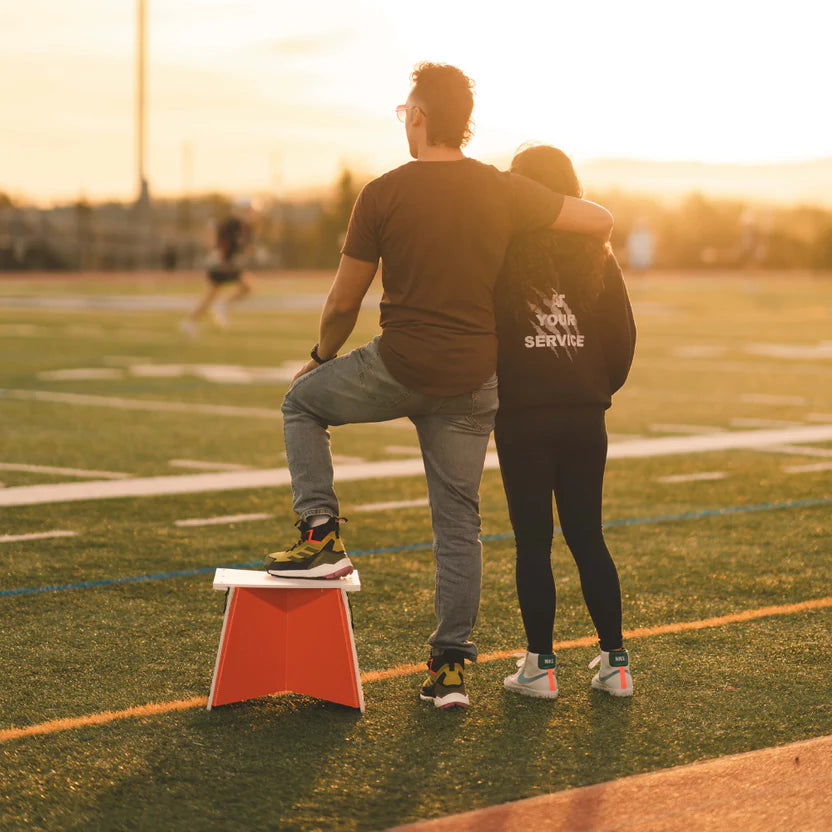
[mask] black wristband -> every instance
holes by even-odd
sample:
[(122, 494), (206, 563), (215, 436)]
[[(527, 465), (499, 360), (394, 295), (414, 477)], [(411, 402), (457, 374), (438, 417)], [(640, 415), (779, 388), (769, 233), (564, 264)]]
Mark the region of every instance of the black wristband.
[(318, 348), (319, 344), (315, 344), (311, 351), (310, 356), (317, 364), (322, 365), (333, 358), (326, 359), (322, 359), (318, 353)]

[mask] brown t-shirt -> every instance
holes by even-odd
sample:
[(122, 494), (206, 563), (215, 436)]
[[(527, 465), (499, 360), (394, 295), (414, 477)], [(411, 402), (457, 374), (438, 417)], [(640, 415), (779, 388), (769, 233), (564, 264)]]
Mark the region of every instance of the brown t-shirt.
[(410, 162), (368, 183), (360, 193), (352, 213), (342, 253), (353, 258), (374, 263), (382, 260), (383, 295), (380, 306), (381, 356), (389, 372), (407, 388), (432, 396), (450, 396), (475, 390), (496, 371), (497, 346), (493, 290), (512, 233), (551, 226), (561, 210), (564, 198), (531, 180), (467, 158), (449, 162)]

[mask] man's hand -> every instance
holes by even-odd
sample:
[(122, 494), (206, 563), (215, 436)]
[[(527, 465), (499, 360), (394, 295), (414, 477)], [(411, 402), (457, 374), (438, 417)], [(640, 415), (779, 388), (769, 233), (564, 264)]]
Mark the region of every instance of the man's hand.
[(605, 208), (590, 201), (573, 197), (565, 196), (561, 211), (551, 228), (557, 230), (570, 231), (595, 236), (606, 242), (610, 237), (613, 226), (613, 217)]
[(308, 360), (294, 376), (290, 385), (290, 387), (301, 377), (313, 370), (320, 365), (312, 359)]

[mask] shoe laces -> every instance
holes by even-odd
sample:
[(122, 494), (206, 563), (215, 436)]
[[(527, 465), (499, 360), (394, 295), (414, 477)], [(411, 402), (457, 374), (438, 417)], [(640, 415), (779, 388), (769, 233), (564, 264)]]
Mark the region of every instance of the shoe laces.
[(589, 664), (588, 666), (590, 669), (594, 668), (598, 665), (600, 664), (601, 658), (602, 658), (600, 654), (594, 658)]

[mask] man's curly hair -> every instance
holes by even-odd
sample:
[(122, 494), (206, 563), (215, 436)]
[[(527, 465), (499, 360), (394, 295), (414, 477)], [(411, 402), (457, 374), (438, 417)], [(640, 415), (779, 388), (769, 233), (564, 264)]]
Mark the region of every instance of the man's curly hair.
[(426, 117), (427, 140), (430, 145), (440, 145), (456, 148), (464, 147), (473, 135), (473, 124), (472, 119), (474, 82), (458, 68), (447, 64), (423, 62), (416, 65), (411, 75), (413, 97), (424, 110)]

